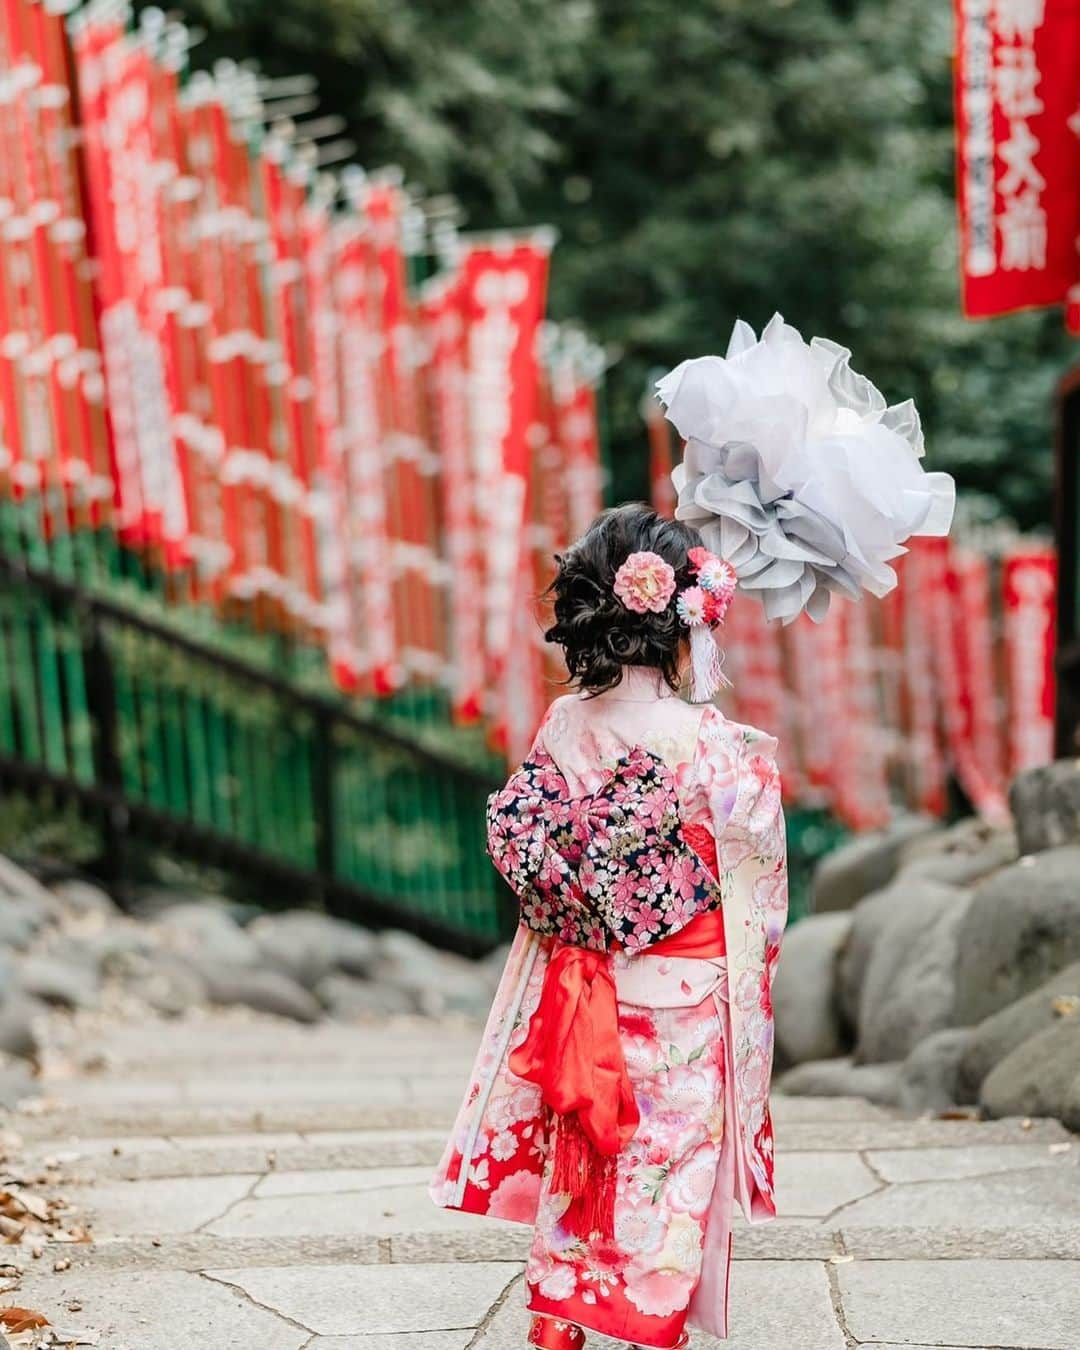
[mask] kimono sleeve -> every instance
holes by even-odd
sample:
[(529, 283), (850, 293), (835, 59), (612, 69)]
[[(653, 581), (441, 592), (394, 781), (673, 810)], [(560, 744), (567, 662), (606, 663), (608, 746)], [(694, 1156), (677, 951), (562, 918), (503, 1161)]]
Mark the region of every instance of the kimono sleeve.
[(574, 859), (581, 849), (574, 839), (574, 813), (565, 779), (538, 737), (531, 754), (502, 789), (489, 798), (487, 816), (487, 846), (493, 863), (518, 898), (521, 922), (536, 933), (597, 950), (605, 950), (608, 942), (602, 926), (583, 899)]
[(738, 929), (745, 933), (748, 948), (743, 954), (747, 966), (772, 967), (787, 916), (787, 856), (776, 738), (754, 728), (729, 721), (712, 708), (703, 719), (689, 797), (692, 818), (707, 822), (716, 842), (726, 908), (739, 911)]
[(728, 970), (731, 1081), (737, 1127), (733, 1134), (736, 1162), (736, 1195), (747, 1218), (754, 1222), (775, 1215), (772, 1128), (769, 1101), (773, 1041), (771, 987), (787, 913), (787, 862), (776, 739), (753, 728), (721, 720), (705, 754), (702, 777), (710, 793), (722, 886)]

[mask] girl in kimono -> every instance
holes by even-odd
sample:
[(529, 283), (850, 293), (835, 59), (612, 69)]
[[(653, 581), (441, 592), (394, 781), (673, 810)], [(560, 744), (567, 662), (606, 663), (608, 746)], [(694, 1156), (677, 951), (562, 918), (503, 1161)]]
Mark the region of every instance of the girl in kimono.
[(521, 925), (486, 1032), (469, 1094), (435, 1183), (437, 1203), (534, 1225), (526, 1276), (534, 1344), (554, 1350), (582, 1345), (586, 1328), (642, 1346), (682, 1346), (688, 1317), (724, 1335), (732, 1203), (736, 1197), (751, 1220), (773, 1214), (772, 1134), (767, 1097), (772, 1051), (769, 987), (787, 909), (784, 836), (774, 738), (677, 696), (689, 668), (698, 698), (714, 692), (720, 664), (711, 629), (721, 622), (735, 586), (733, 569), (703, 548), (696, 529), (630, 505), (602, 515), (560, 562), (553, 586), (555, 623), (546, 636), (561, 645), (576, 689), (554, 702), (523, 765), (489, 804), (489, 851), (520, 901)]
[[(523, 764), (488, 804), (488, 852), (517, 897), (521, 918), (465, 1099), (432, 1186), (441, 1206), (526, 1223), (533, 1228), (525, 1275), (532, 1344), (551, 1350), (579, 1350), (589, 1329), (637, 1346), (668, 1350), (686, 1345), (688, 1323), (725, 1337), (733, 1207), (753, 1223), (773, 1217), (773, 1133), (768, 1100), (773, 1042), (770, 988), (787, 911), (785, 840), (774, 737), (728, 719), (709, 702), (723, 678), (717, 635), (737, 583), (761, 596), (771, 617), (823, 616), (831, 590), (888, 589), (886, 561), (911, 532), (940, 533), (949, 486), (918, 468), (922, 436), (911, 404), (890, 408), (834, 344), (807, 344), (777, 317), (758, 341), (738, 324), (727, 357), (687, 362), (659, 383), (660, 394), (686, 443), (675, 522), (639, 505), (606, 512), (558, 562), (550, 640), (561, 646), (574, 690), (554, 701)], [(850, 508), (852, 526), (828, 515)]]

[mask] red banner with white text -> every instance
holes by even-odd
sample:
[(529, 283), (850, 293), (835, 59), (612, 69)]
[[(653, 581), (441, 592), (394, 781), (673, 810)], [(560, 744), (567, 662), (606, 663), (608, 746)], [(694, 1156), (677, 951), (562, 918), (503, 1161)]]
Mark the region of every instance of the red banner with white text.
[(1080, 294), (1080, 260), (1076, 251), (1080, 231), (1080, 0), (954, 0), (957, 32), (955, 99), (957, 150), (957, 189), (960, 218), (964, 312), (971, 318), (984, 317), (1025, 308), (1062, 304)]
[[(484, 543), (485, 645), (489, 686), (500, 689), (515, 628), (512, 614), (520, 592), (522, 540), (528, 486), (529, 434), (536, 413), (538, 392), (537, 337), (545, 302), (549, 244), (544, 238), (502, 239), (469, 245), (461, 264), (468, 337), (468, 368), (474, 477), (478, 521)], [(495, 738), (500, 740), (499, 717), (496, 713)]]

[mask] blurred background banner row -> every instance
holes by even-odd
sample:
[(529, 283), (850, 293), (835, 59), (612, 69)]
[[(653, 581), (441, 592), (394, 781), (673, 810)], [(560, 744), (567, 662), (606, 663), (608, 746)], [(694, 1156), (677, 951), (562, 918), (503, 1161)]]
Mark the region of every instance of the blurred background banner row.
[[(683, 287), (678, 324), (631, 257), (588, 237), (590, 174), (624, 162), (616, 126), (599, 160), (566, 133), (569, 170), (557, 219), (586, 312), (605, 337), (605, 316), (640, 301), (644, 318), (621, 320), (628, 351), (599, 347), (575, 325), (546, 319), (554, 230), (521, 221), (522, 199), (506, 189), (505, 223), (464, 234), (455, 201), (422, 193), (399, 170), (361, 171), (342, 116), (318, 116), (309, 76), (226, 61), (192, 68), (198, 32), (171, 17), (102, 0), (74, 8), (44, 0), (3, 0), (0, 57), (0, 776), (23, 791), (46, 790), (94, 818), (107, 871), (129, 870), (132, 838), (148, 837), (230, 868), (260, 872), (341, 910), (391, 917), (467, 947), (494, 942), (507, 920), (482, 855), (482, 796), (527, 745), (563, 674), (536, 613), (553, 559), (609, 500), (650, 490), (658, 510), (671, 511), (669, 468), (679, 452), (648, 391), (654, 359), (716, 338), (743, 292), (721, 256), (699, 273), (702, 297), (723, 283), (728, 311), (703, 335), (694, 286)], [(812, 859), (846, 830), (875, 828), (902, 807), (938, 815), (970, 806), (994, 821), (1005, 816), (1008, 777), (1053, 756), (1056, 556), (1033, 506), (1050, 460), (1013, 475), (978, 465), (964, 479), (964, 448), (943, 434), (969, 498), (953, 542), (922, 542), (902, 560), (900, 588), (881, 606), (835, 605), (824, 625), (767, 626), (751, 602), (736, 602), (727, 626), (730, 713), (782, 734), (796, 890)], [(958, 77), (965, 298), (972, 315), (1070, 299), (1061, 222), (1077, 204), (1049, 170), (1050, 124), (1064, 105), (1025, 73), (1042, 21), (1022, 16), (977, 59), (989, 12), (964, 0)], [(938, 401), (964, 360), (955, 330), (913, 291), (897, 321), (927, 320), (889, 369), (918, 386), (930, 333), (941, 341)], [(1005, 228), (1016, 201), (1049, 213), (1050, 244), (1018, 244)], [(696, 256), (672, 219), (634, 222), (662, 264), (669, 233)], [(679, 164), (658, 154), (650, 171), (674, 213)], [(779, 261), (770, 280), (813, 320), (814, 306)], [(532, 117), (561, 117), (567, 105), (548, 86)], [(984, 87), (998, 93), (990, 124), (973, 122)], [(1017, 117), (1043, 139), (1018, 160)], [(850, 298), (823, 330), (862, 324)], [(635, 134), (648, 138), (651, 87), (644, 83)], [(771, 248), (765, 216), (747, 262)], [(705, 191), (716, 168), (703, 160), (694, 178)], [(651, 208), (639, 182), (632, 212)]]

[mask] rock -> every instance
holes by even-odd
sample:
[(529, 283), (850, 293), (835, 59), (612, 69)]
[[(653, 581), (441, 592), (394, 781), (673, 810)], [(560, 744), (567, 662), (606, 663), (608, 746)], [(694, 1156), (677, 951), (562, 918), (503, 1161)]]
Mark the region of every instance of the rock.
[(1060, 1117), (1064, 1125), (1073, 1132), (1080, 1133), (1080, 1075), (1078, 1075), (1065, 1093)]
[(7, 908), (9, 902), (13, 903), (25, 914), (33, 918), (36, 929), (59, 916), (59, 905), (55, 898), (36, 878), (0, 853), (0, 911)]
[(917, 1044), (900, 1067), (900, 1106), (909, 1111), (943, 1111), (955, 1105), (961, 1100), (958, 1087), (959, 1064), (968, 1047), (972, 1033), (969, 1028), (947, 1028), (933, 1033)]
[(24, 1060), (0, 1052), (0, 1109), (13, 1109), (21, 1099), (34, 1095), (35, 1081), (28, 1066)]
[(164, 1016), (178, 1016), (189, 1009), (206, 1003), (209, 997), (207, 983), (190, 964), (180, 959), (163, 955), (133, 962), (125, 973), (125, 986), (130, 993)]
[(958, 934), (970, 900), (968, 893), (927, 881), (912, 885), (896, 881), (891, 889), (901, 899), (887, 914), (869, 958), (861, 988), (857, 1023), (856, 1060), (865, 1064), (903, 1060), (928, 1035), (952, 1024), (954, 1008)]
[(421, 1011), (433, 1017), (447, 1011), (455, 1011), (478, 1017), (484, 1017), (489, 1009), (497, 980), (493, 972), (481, 963), (474, 963), (452, 954), (439, 951), (406, 932), (392, 930), (379, 934), (378, 956), (372, 971), (372, 979), (412, 996)]
[(0, 1051), (12, 1056), (36, 1061), (40, 1050), (40, 1042), (34, 1027), (35, 1020), (47, 1011), (45, 1005), (17, 990), (0, 991)]
[(911, 841), (938, 829), (936, 822), (928, 816), (907, 814), (897, 817), (886, 829), (861, 835), (828, 854), (818, 865), (813, 878), (811, 908), (815, 912), (829, 912), (849, 909), (865, 896), (886, 886), (897, 871), (901, 849)]
[(921, 877), (956, 886), (968, 886), (1016, 860), (1019, 855), (1015, 831), (1012, 827), (993, 827), (977, 817), (969, 817), (950, 827), (915, 839), (901, 848), (898, 877), (905, 879)]
[(797, 1066), (781, 1076), (777, 1082), (778, 1091), (787, 1095), (832, 1097), (837, 1096), (863, 1097), (876, 1104), (888, 1106), (899, 1105), (900, 1091), (900, 1064), (854, 1064), (850, 1057), (808, 1062)]
[(20, 964), (17, 974), (18, 985), (24, 992), (45, 1002), (69, 1008), (91, 1008), (97, 1005), (99, 997), (99, 982), (95, 965), (65, 961), (49, 956), (32, 956), (24, 959)]
[(71, 878), (55, 883), (51, 889), (53, 895), (58, 899), (65, 910), (74, 915), (81, 916), (96, 914), (106, 918), (112, 918), (120, 912), (109, 894), (102, 888), (77, 878)]
[(312, 911), (293, 911), (278, 915), (266, 915), (257, 919), (248, 930), (264, 960), (309, 989), (313, 989), (334, 970), (362, 976), (370, 971), (376, 961), (377, 941), (374, 935), (352, 924)]
[(837, 991), (840, 1011), (852, 1029), (858, 1026), (863, 987), (873, 953), (881, 943), (885, 931), (895, 917), (911, 903), (932, 909), (944, 907), (957, 892), (939, 882), (926, 879), (908, 879), (903, 884), (895, 883), (864, 898), (854, 908), (852, 929), (837, 962)]
[(16, 902), (0, 897), (0, 946), (22, 950), (29, 947), (40, 925), (32, 913), (28, 913)]
[(848, 1049), (837, 1002), (835, 974), (838, 955), (849, 934), (852, 924), (852, 913), (842, 912), (809, 916), (793, 926), (785, 937), (783, 953), (772, 988), (777, 1047), (790, 1064), (835, 1058)]
[(1010, 803), (1016, 822), (1020, 849), (1023, 854), (1035, 853), (1069, 844), (1080, 844), (1080, 757), (1052, 762), (1018, 775), (1010, 787)]
[(355, 978), (339, 973), (332, 973), (320, 981), (315, 991), (316, 997), (332, 1016), (343, 1021), (347, 1021), (368, 1016), (409, 1013), (417, 1010), (416, 999), (402, 989), (381, 983)]
[(983, 1082), (979, 1096), (980, 1105), (991, 1117), (1018, 1116), (1062, 1116), (1080, 1078), (1080, 1017), (1070, 1017), (1040, 1031), (1017, 1047), (991, 1071)]
[(261, 962), (261, 952), (250, 934), (243, 930), (220, 904), (208, 899), (204, 901), (185, 901), (163, 910), (153, 924), (153, 929), (180, 953), (197, 953), (209, 962), (230, 966), (258, 966)]
[(1065, 966), (1080, 959), (1080, 846), (1072, 845), (1027, 856), (979, 884), (960, 930), (960, 950), (957, 965), (956, 1019), (959, 1024), (975, 1024), (1032, 991)]
[(959, 1066), (958, 1100), (968, 1102), (977, 1100), (981, 1084), (995, 1066), (1032, 1036), (1057, 1022), (1063, 1016), (1080, 1016), (1080, 962), (1075, 962), (1049, 979), (1037, 989), (996, 1012), (971, 1029), (970, 1040)]
[(295, 981), (278, 971), (240, 966), (230, 966), (216, 962), (191, 960), (190, 965), (205, 983), (207, 995), (212, 1002), (228, 1005), (239, 1004), (304, 1023), (313, 1023), (322, 1017), (322, 1009), (314, 997)]

